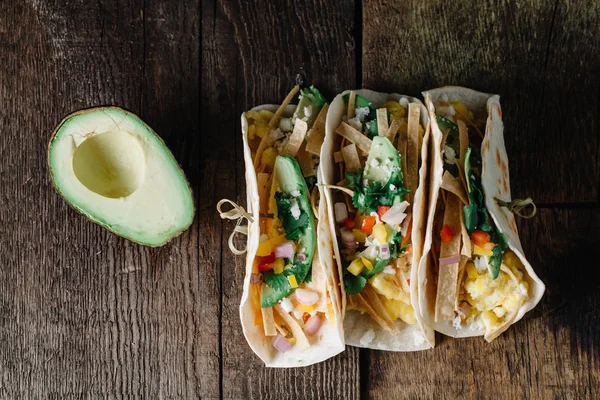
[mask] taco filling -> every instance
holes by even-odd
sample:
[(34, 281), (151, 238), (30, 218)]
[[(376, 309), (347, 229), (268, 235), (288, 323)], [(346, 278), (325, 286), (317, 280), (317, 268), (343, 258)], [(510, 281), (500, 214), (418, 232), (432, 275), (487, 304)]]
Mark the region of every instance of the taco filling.
[(494, 336), (497, 331), (511, 322), (527, 298), (529, 286), (524, 276), (525, 269), (519, 258), (509, 249), (505, 235), (498, 230), (485, 205), (483, 189), (481, 182), (482, 163), (481, 158), (481, 145), (486, 131), (485, 120), (476, 118), (472, 111), (467, 109), (461, 101), (450, 102), (439, 99), (441, 105), (436, 108), (436, 121), (442, 134), (443, 174), (434, 223), (432, 252), (437, 278), (437, 290), (435, 308), (435, 321), (449, 321), (457, 330), (464, 327), (485, 328), (486, 337)]
[(256, 171), (260, 203), (260, 238), (252, 269), (250, 295), (255, 311), (254, 324), (263, 326), (265, 336), (269, 337), (274, 348), (281, 353), (296, 347), (299, 351), (311, 347), (311, 338), (317, 335), (322, 325), (328, 320), (332, 325), (336, 325), (331, 297), (327, 284), (327, 276), (320, 262), (317, 245), (317, 212), (314, 204), (317, 188), (315, 188), (318, 163), (318, 156), (324, 135), (324, 124), (327, 107), (325, 99), (314, 86), (300, 90), (300, 101), (292, 115), (288, 106), (299, 90), (297, 85), (275, 112), (265, 109), (248, 111), (244, 114), (248, 122), (248, 138)]
[(424, 130), (420, 122), (420, 105), (403, 98), (398, 101), (388, 101), (377, 109), (365, 98), (351, 92), (344, 96), (347, 111), (335, 132), (341, 136), (337, 150), (334, 155), (341, 181), (334, 186), (334, 212), (343, 273), (343, 281), (348, 300), (347, 311), (367, 313), (385, 330), (391, 330), (397, 320), (408, 324), (415, 324), (416, 320), (410, 294), (412, 261), (412, 205), (418, 182), (418, 173), (420, 162), (420, 151)]

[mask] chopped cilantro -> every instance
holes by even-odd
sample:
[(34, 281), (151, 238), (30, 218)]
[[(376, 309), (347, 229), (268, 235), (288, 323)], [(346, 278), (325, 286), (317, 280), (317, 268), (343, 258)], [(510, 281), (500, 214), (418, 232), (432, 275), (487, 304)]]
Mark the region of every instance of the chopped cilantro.
[(366, 285), (367, 279), (360, 275), (356, 276), (347, 271), (344, 275), (344, 287), (347, 294), (350, 295), (356, 294), (362, 292), (362, 291)]
[[(291, 240), (297, 240), (308, 226), (309, 222), (309, 217), (306, 212), (299, 207), (296, 199), (289, 195), (283, 192), (276, 192), (275, 196), (278, 212), (278, 217), (281, 219), (283, 227), (286, 233), (286, 239)], [(300, 215), (294, 218), (294, 211)]]
[[(363, 177), (364, 170), (360, 169), (355, 173), (347, 173), (346, 178), (349, 183), (348, 187), (354, 191), (353, 202), (354, 206), (363, 214), (368, 214), (371, 212), (377, 212), (378, 206), (389, 206), (402, 202), (404, 194), (410, 192), (407, 188), (403, 186), (402, 177), (400, 171), (393, 174), (385, 185), (378, 182), (373, 182), (365, 184)], [(393, 184), (393, 189), (390, 188)]]
[(317, 178), (316, 175), (310, 175), (312, 176), (305, 177), (306, 184), (309, 191), (309, 193), (313, 189), (317, 182)]
[[(355, 96), (355, 108), (360, 108), (369, 107), (369, 113), (365, 116), (363, 121), (362, 121), (367, 129), (365, 133), (371, 140), (374, 136), (378, 136), (378, 128), (376, 110), (374, 106), (365, 98), (357, 94)], [(344, 94), (343, 98), (347, 105), (349, 98), (349, 93), (345, 95)]]

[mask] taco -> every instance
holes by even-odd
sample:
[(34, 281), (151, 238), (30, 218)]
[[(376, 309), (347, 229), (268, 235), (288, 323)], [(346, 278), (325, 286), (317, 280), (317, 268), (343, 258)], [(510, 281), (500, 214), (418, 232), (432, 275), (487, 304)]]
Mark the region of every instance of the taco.
[(289, 105), (300, 89), (297, 85), (280, 105), (263, 105), (246, 112), (241, 117), (246, 173), (248, 210), (251, 215), (248, 228), (246, 272), (240, 309), (243, 331), (252, 350), (270, 367), (287, 367), (304, 366), (322, 361), (345, 350), (341, 320), (341, 297), (329, 230), (326, 202), (318, 202), (319, 187), (315, 186), (319, 175), (318, 160), (324, 133), (324, 124), (328, 106), (324, 97), (313, 87), (301, 89), (299, 106)]
[(428, 220), (422, 258), (418, 274), (420, 310), (426, 322), (440, 332), (453, 337), (483, 336), (488, 341), (493, 340), (535, 306), (543, 296), (544, 286), (524, 256), (513, 214), (497, 202), (511, 202), (508, 162), (504, 144), (502, 115), (498, 96), (459, 87), (444, 87), (423, 93), (431, 122), (431, 170)]
[(423, 229), (426, 205), (427, 146), (429, 139), (429, 119), (423, 104), (417, 99), (396, 94), (385, 94), (367, 90), (345, 91), (334, 99), (327, 114), (326, 136), (321, 155), (321, 165), (324, 185), (329, 189), (325, 194), (327, 200), (335, 253), (344, 292), (344, 326), (346, 343), (354, 346), (395, 351), (411, 351), (431, 348), (434, 344), (433, 331), (424, 324), (418, 311), (416, 276), (424, 235)]

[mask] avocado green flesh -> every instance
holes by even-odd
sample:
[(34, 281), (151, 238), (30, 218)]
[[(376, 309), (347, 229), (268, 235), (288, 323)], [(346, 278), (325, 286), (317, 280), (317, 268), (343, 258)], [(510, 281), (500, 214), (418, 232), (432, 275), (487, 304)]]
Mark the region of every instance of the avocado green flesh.
[(381, 136), (375, 136), (373, 139), (366, 163), (364, 177), (368, 182), (378, 182), (384, 185), (389, 181), (391, 177), (399, 172), (400, 164), (400, 157), (398, 152), (388, 138)]
[(297, 189), (301, 193), (296, 198), (299, 209), (308, 214), (308, 225), (300, 237), (296, 242), (296, 253), (303, 253), (306, 257), (304, 263), (294, 259), (294, 267), (290, 269), (286, 270), (282, 273), (286, 278), (281, 280), (282, 284), (274, 288), (265, 283), (262, 287), (261, 296), (261, 307), (269, 307), (274, 305), (284, 298), (290, 295), (295, 289), (290, 286), (287, 276), (294, 274), (299, 285), (305, 280), (310, 270), (315, 251), (317, 237), (315, 220), (309, 200), (307, 187), (299, 166), (296, 160), (289, 156), (278, 156), (275, 161), (273, 183), (278, 191), (290, 194)]
[(70, 115), (57, 127), (49, 145), (48, 159), (52, 180), (57, 191), (76, 209), (94, 222), (125, 238), (144, 245), (159, 246), (189, 227), (193, 219), (194, 211), (192, 193), (185, 177), (171, 153), (162, 140), (136, 115), (116, 107), (104, 107), (80, 111)]

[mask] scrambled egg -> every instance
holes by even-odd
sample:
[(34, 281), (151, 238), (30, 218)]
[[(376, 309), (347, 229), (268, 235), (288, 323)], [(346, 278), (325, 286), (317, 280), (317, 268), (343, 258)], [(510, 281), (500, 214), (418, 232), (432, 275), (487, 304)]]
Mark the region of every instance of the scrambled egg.
[(492, 280), (487, 271), (478, 272), (473, 263), (466, 264), (467, 272), (464, 284), (464, 292), (461, 296), (461, 301), (466, 301), (472, 306), (471, 310), (467, 316), (467, 320), (474, 320), (479, 314), (487, 332), (492, 332), (504, 323), (504, 317), (510, 315), (518, 310), (526, 299), (529, 287), (523, 275), (523, 265), (513, 252), (507, 251), (503, 257), (502, 266), (509, 269), (514, 275), (518, 282), (512, 279), (506, 272), (502, 271), (496, 280)]
[(414, 312), (410, 299), (410, 294), (404, 291), (401, 284), (395, 274), (390, 274), (381, 272), (369, 279), (369, 283), (376, 292), (384, 297), (382, 301), (385, 308), (392, 320), (400, 319), (406, 323), (411, 324), (416, 323)]

